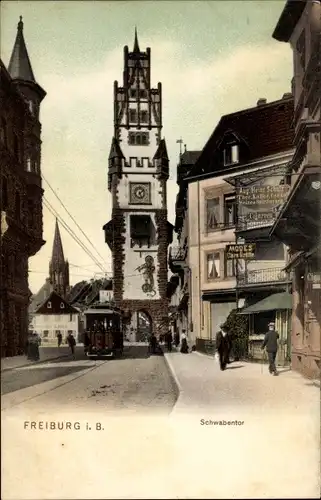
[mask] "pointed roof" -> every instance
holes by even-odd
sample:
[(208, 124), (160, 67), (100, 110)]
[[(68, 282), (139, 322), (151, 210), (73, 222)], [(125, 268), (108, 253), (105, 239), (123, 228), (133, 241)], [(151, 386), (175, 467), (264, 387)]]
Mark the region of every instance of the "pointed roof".
[(51, 262), (54, 266), (54, 264), (58, 264), (65, 263), (64, 255), (61, 237), (57, 217), (56, 219), (55, 233), (54, 237), (52, 255)]
[(52, 291), (48, 297), (38, 306), (34, 312), (34, 314), (76, 314), (80, 311), (73, 306), (65, 299), (59, 295), (56, 291)]
[(160, 143), (156, 152), (154, 156), (154, 159), (164, 159), (169, 160), (167, 150), (166, 143), (165, 139), (161, 139)]
[(8, 69), (10, 76), (14, 79), (20, 79), (26, 81), (30, 81), (36, 83), (33, 71), (31, 65), (26, 46), (23, 34), (23, 25), (22, 16), (20, 16), (20, 20), (18, 24), (16, 39), (10, 60)]
[(124, 158), (124, 156), (120, 147), (118, 140), (114, 137), (113, 138), (110, 151), (109, 158), (110, 159), (117, 157)]
[(137, 31), (136, 25), (135, 27), (135, 32), (134, 47), (133, 52), (135, 53), (139, 53), (140, 51), (138, 40)]

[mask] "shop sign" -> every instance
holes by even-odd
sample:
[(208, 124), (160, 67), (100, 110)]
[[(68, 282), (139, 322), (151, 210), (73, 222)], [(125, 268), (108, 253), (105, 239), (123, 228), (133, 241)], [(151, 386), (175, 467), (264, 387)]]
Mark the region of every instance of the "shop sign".
[(283, 204), (284, 201), (290, 189), (290, 185), (281, 185), (275, 186), (270, 185), (266, 186), (255, 186), (244, 188), (240, 188), (238, 194), (238, 201), (240, 205), (250, 206), (254, 205), (257, 206), (268, 205), (273, 206)]
[(255, 253), (256, 247), (255, 243), (251, 243), (247, 244), (235, 244), (227, 245), (226, 248), (226, 257), (228, 260), (241, 259), (254, 259), (255, 257)]

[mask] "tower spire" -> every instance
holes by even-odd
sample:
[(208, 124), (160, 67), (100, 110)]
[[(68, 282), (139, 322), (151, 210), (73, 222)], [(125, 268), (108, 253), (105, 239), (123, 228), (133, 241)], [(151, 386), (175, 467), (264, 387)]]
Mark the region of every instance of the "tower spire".
[(55, 233), (54, 237), (52, 255), (51, 262), (54, 268), (55, 267), (64, 264), (65, 264), (64, 254), (63, 249), (58, 220), (56, 217)]
[(23, 34), (23, 26), (24, 26), (21, 15), (20, 18), (17, 29), (17, 33), (15, 42), (9, 64), (8, 70), (10, 75), (13, 79), (17, 79), (21, 80), (28, 81), (35, 83), (35, 79), (33, 71), (31, 65)]
[(137, 28), (135, 25), (135, 32), (134, 47), (133, 52), (138, 53), (140, 52), (139, 44), (138, 41)]

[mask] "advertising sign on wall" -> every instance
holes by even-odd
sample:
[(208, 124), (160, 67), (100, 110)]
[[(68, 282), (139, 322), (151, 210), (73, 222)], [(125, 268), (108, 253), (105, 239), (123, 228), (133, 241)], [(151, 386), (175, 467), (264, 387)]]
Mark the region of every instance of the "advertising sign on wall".
[(227, 245), (226, 248), (226, 257), (228, 260), (241, 259), (254, 259), (255, 257), (255, 253), (256, 247), (255, 243), (252, 243), (248, 244), (235, 244)]
[(243, 188), (239, 189), (238, 198), (239, 204), (249, 206), (255, 205), (264, 206), (275, 206), (279, 205), (283, 203), (289, 191), (290, 186), (286, 185), (266, 185), (262, 186), (255, 186)]

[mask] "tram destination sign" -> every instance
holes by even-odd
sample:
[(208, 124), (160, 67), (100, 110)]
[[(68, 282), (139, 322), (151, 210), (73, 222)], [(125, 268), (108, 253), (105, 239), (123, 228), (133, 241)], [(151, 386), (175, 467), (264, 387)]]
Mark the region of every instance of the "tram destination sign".
[(286, 185), (281, 185), (275, 186), (270, 185), (266, 186), (255, 186), (244, 188), (240, 188), (238, 194), (238, 201), (240, 205), (250, 206), (255, 205), (267, 205), (272, 206), (279, 205), (283, 203), (289, 191), (290, 186)]
[(227, 245), (226, 248), (226, 257), (228, 260), (241, 259), (254, 259), (255, 257), (256, 246), (254, 242), (249, 244), (235, 244)]

